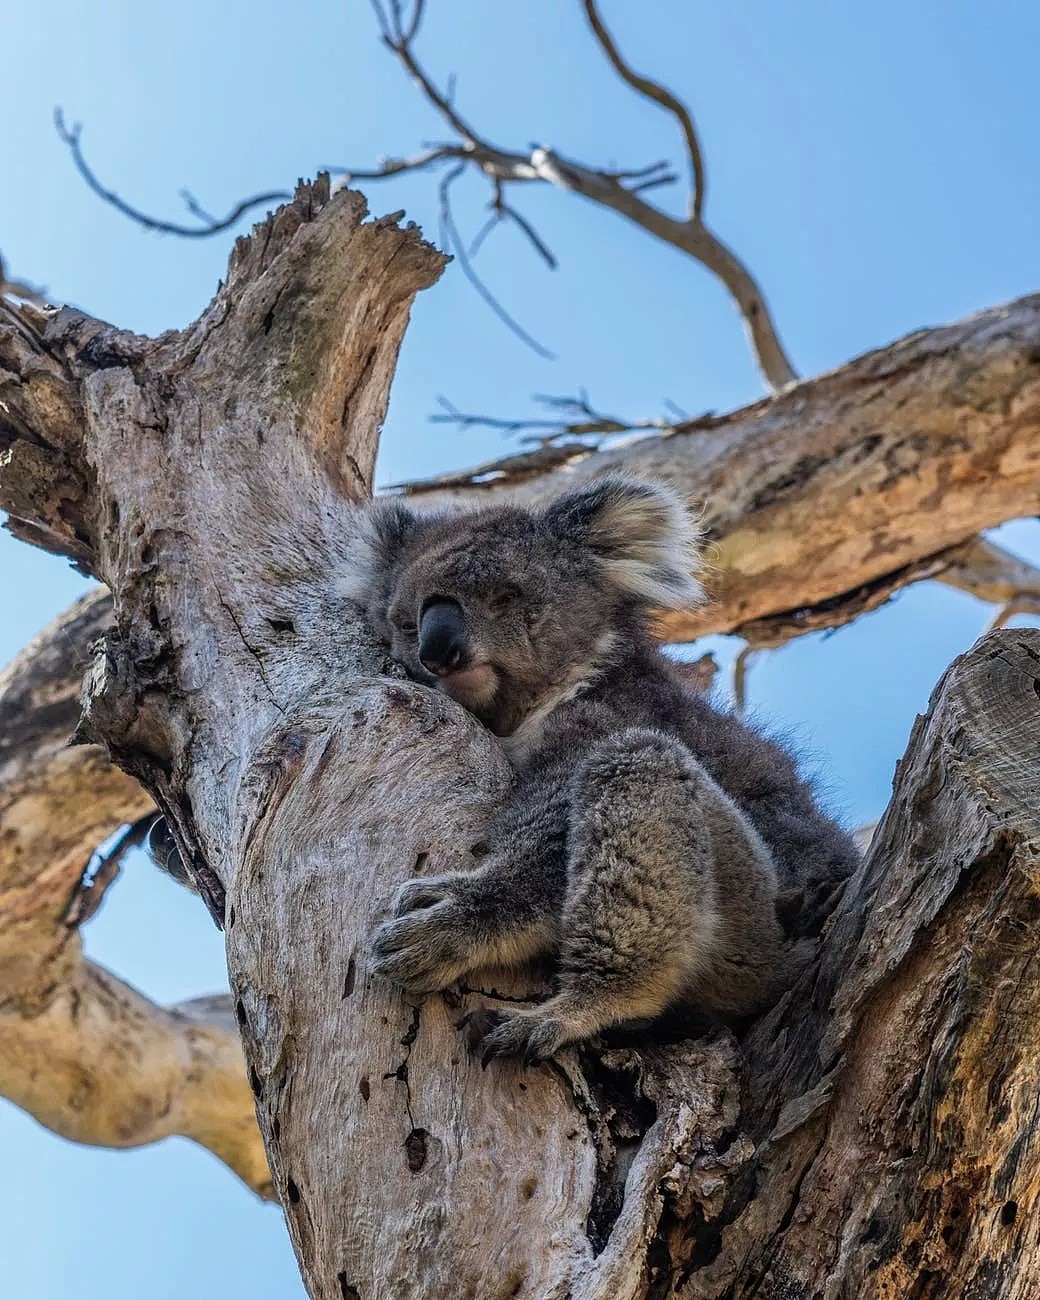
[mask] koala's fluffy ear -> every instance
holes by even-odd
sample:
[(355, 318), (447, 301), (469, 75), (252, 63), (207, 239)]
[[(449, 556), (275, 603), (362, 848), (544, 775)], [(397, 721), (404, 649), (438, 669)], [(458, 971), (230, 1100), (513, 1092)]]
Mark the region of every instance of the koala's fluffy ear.
[(702, 602), (703, 588), (694, 576), (700, 567), (699, 532), (690, 513), (677, 495), (661, 485), (615, 476), (598, 479), (557, 499), (546, 511), (546, 521), (557, 534), (587, 546), (598, 558), (608, 581), (620, 592), (650, 606), (679, 609)]
[(357, 530), (349, 545), (349, 566), (344, 569), (338, 584), (340, 595), (364, 605), (387, 588), (401, 554), (420, 527), (419, 517), (396, 497), (376, 500), (357, 512)]

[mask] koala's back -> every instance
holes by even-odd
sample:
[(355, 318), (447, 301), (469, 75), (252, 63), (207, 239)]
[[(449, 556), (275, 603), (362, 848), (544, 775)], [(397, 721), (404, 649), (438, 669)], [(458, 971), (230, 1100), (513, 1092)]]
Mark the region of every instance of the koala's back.
[(782, 891), (805, 891), (794, 931), (811, 934), (825, 917), (834, 888), (854, 870), (860, 856), (852, 840), (817, 804), (810, 786), (799, 774), (794, 758), (780, 743), (763, 736), (733, 716), (714, 707), (710, 701), (690, 687), (654, 645), (649, 642), (629, 644), (625, 653), (587, 688), (559, 705), (547, 720), (527, 761), (534, 767), (567, 768), (593, 742), (627, 727), (649, 727), (675, 737), (689, 749), (719, 786), (730, 796), (771, 850)]

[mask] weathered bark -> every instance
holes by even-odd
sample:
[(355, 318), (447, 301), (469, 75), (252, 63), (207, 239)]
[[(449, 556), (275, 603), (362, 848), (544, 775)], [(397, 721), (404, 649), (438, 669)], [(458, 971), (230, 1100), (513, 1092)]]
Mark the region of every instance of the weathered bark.
[(678, 1292), (684, 1296), (999, 1297), (1004, 1300), (1035, 1295), (1040, 1253), (1040, 1130), (1036, 1117), (1036, 1072), (1040, 1049), (1035, 931), (1040, 912), (1040, 787), (1037, 776), (1037, 737), (1040, 733), (1040, 632), (1031, 629), (990, 634), (951, 667), (916, 727), (896, 774), (893, 797), (863, 868), (850, 884), (825, 937), (818, 970), (752, 1031), (746, 1043), (750, 1094), (743, 1118), (756, 1142), (755, 1194), (732, 1202), (712, 1259), (695, 1267)]
[(104, 633), (111, 621), (111, 601), (97, 592), (77, 604), (25, 650), (0, 678), (0, 1093), (66, 1138), (98, 1145), (131, 1148), (177, 1133), (207, 1145), (256, 1191), (271, 1196), (271, 1181), (246, 1081), (240, 1040), (226, 999), (205, 999), (169, 1009), (157, 1006), (84, 956), (77, 925), (94, 911), (109, 882), (103, 869), (86, 880), (84, 871), (97, 846), (124, 825), (146, 816), (155, 806), (136, 781), (111, 765), (100, 746), (68, 744), (78, 722), (80, 685), (89, 642)]
[[(401, 879), (479, 855), (483, 820), (509, 777), (497, 744), (449, 701), (393, 677), (337, 584), (350, 559), (351, 503), (365, 494), (394, 358), (413, 294), (436, 277), (440, 261), (410, 230), (364, 221), (359, 198), (312, 186), (236, 247), (227, 282), (197, 327), (153, 341), (129, 337), (68, 312), (37, 319), (42, 339), (3, 394), (14, 472), (0, 490), (35, 538), (78, 554), (115, 592), (116, 625), (87, 680), (85, 728), (146, 784), (177, 829), (186, 861), (215, 915), (226, 919), (228, 962), (261, 1129), (307, 1285), (316, 1300), (390, 1295), (588, 1297), (856, 1294), (869, 1271), (887, 1294), (970, 1295), (961, 1248), (982, 1247), (1006, 1294), (1020, 1295), (1036, 1262), (1029, 1155), (1035, 1140), (1026, 1103), (1031, 1030), (1017, 1030), (1020, 1005), (1030, 1006), (1027, 933), (1038, 870), (1035, 756), (1040, 648), (1035, 634), (999, 633), (951, 671), (915, 741), (866, 867), (852, 883), (824, 940), (820, 967), (738, 1046), (730, 1033), (671, 1046), (617, 1045), (524, 1073), (500, 1063), (484, 1073), (463, 1050), (453, 1024), (475, 995), (410, 1002), (367, 974), (367, 936)], [(814, 496), (836, 547), (830, 487), (863, 527), (878, 493), (903, 525), (919, 510), (943, 545), (1022, 509), (1037, 472), (1037, 300), (916, 341), (799, 390), (804, 410), (779, 402), (748, 414), (742, 453), (738, 423), (689, 454), (692, 481), (739, 500), (754, 525), (712, 524), (744, 587), (722, 607), (767, 615), (765, 573)], [(802, 590), (816, 595), (913, 549), (876, 521), (864, 547), (845, 531), (845, 568), (801, 538)], [(83, 419), (49, 434), (38, 393), (61, 390), (58, 415), (79, 408)], [(814, 428), (820, 462), (809, 464), (797, 420)], [(860, 456), (862, 426), (877, 412), (876, 441)], [(930, 503), (905, 465), (932, 477)], [(996, 1195), (1009, 1230), (984, 1210)], [(936, 503), (946, 492), (954, 522), (947, 526)], [(631, 450), (639, 466), (661, 447)]]

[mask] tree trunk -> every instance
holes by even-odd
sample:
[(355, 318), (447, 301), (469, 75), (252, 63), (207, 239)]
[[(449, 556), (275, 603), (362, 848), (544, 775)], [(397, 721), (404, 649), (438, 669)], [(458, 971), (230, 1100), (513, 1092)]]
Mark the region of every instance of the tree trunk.
[[(669, 1045), (635, 1042), (582, 1052), (530, 1072), (498, 1062), (485, 1072), (464, 1050), (454, 1024), (479, 997), (520, 996), (490, 975), (485, 990), (412, 1002), (368, 974), (367, 937), (402, 879), (479, 857), (484, 821), (510, 776), (496, 742), (451, 702), (398, 678), (339, 589), (350, 559), (354, 504), (367, 493), (393, 363), (414, 293), (437, 278), (441, 260), (409, 229), (365, 220), (362, 200), (318, 182), (236, 245), (227, 282), (195, 327), (151, 341), (124, 334), (72, 312), (27, 316), (26, 332), (0, 334), (0, 431), (11, 448), (0, 492), (26, 538), (73, 554), (112, 588), (116, 621), (87, 675), (83, 734), (103, 742), (167, 812), (201, 894), (226, 929), (229, 972), (262, 1136), (311, 1297), (561, 1297), (901, 1295), (1026, 1295), (1038, 1262), (1030, 1073), (1036, 988), (1028, 969), (1040, 839), (1035, 776), (1040, 636), (1017, 632), (992, 637), (951, 669), (914, 737), (868, 863), (851, 883), (822, 943), (819, 966), (738, 1044), (730, 1033)], [(978, 526), (996, 514), (987, 473), (1018, 489), (1037, 470), (1035, 428), (1019, 410), (1010, 436), (977, 474)], [(986, 333), (1004, 402), (1035, 409), (1036, 366)], [(954, 444), (995, 420), (965, 418)], [(951, 390), (965, 381), (955, 362), (945, 361)]]

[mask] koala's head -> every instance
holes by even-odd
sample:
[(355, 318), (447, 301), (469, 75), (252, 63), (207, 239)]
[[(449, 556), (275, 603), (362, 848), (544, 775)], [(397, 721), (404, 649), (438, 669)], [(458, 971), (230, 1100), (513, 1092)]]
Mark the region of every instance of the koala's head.
[(640, 625), (651, 608), (683, 608), (700, 601), (695, 528), (682, 502), (662, 486), (611, 476), (566, 493), (542, 509), (503, 506), (460, 514), (416, 514), (396, 498), (376, 501), (362, 513), (353, 566), (343, 592), (364, 606), (371, 622), (412, 677), (436, 686), (472, 712), (498, 735), (508, 735), (554, 691), (582, 680), (611, 649), (618, 636)]

